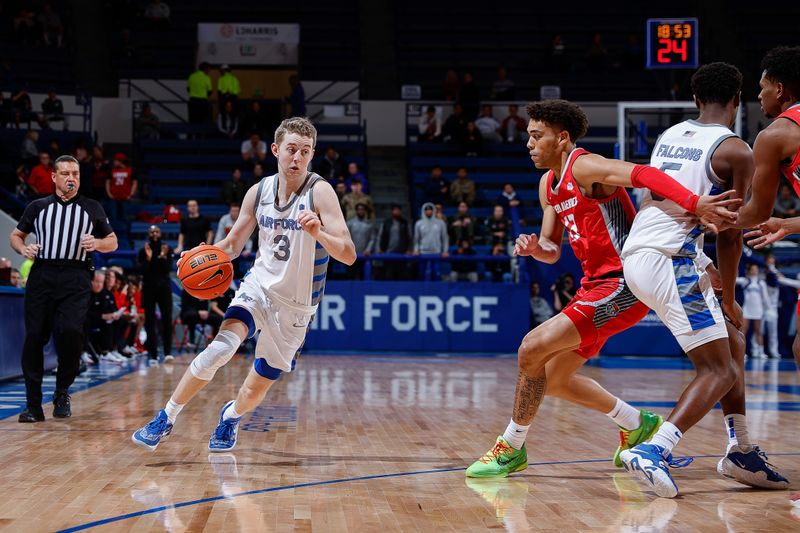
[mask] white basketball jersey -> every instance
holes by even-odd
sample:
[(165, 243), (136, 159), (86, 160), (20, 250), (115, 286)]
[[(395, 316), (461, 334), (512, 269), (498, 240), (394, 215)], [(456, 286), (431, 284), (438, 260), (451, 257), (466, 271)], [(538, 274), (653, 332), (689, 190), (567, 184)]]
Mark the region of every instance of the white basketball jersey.
[[(711, 165), (712, 155), (721, 142), (735, 135), (729, 128), (715, 124), (704, 124), (694, 120), (687, 120), (666, 130), (659, 139), (651, 156), (650, 165), (664, 172), (695, 194), (706, 195), (714, 191), (721, 192), (725, 186), (715, 174)], [(657, 250), (671, 256), (695, 257), (698, 249), (702, 250), (704, 226), (697, 224), (692, 216), (675, 202), (655, 196), (650, 190), (645, 190), (641, 203), (622, 252), (623, 258), (641, 249)]]
[(314, 311), (323, 293), (329, 254), (316, 240), (303, 230), (297, 220), (300, 212), (304, 210), (314, 211), (312, 186), (323, 178), (317, 174), (309, 173), (300, 189), (283, 206), (279, 205), (278, 189), (280, 181), (277, 174), (263, 178), (259, 188), (255, 211), (258, 227), (259, 248), (257, 257), (248, 276), (256, 276), (260, 286), (279, 301), (299, 308), (308, 312)]

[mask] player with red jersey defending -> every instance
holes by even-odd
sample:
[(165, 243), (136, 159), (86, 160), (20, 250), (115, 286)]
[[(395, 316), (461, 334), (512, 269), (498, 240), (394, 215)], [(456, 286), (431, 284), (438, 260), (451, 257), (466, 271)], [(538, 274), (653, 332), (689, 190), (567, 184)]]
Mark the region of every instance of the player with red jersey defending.
[(714, 197), (696, 195), (665, 174), (651, 167), (605, 158), (577, 147), (575, 143), (588, 129), (587, 117), (578, 105), (562, 100), (550, 100), (527, 105), (530, 139), (527, 146), (535, 166), (549, 170), (540, 181), (539, 194), (544, 212), (540, 235), (519, 235), (515, 247), (515, 255), (530, 256), (548, 264), (559, 260), (564, 229), (584, 271), (580, 290), (564, 310), (527, 334), (518, 351), (519, 371), (512, 419), (504, 434), (498, 438), (494, 447), (466, 470), (467, 477), (497, 477), (525, 469), (527, 458), (524, 441), (531, 423), (546, 393), (604, 412), (623, 429), (625, 447), (647, 439), (657, 428), (662, 418), (645, 411), (641, 412), (610, 394), (593, 380), (575, 373), (588, 359), (597, 354), (609, 337), (634, 325), (647, 314), (648, 308), (634, 297), (623, 278), (620, 253), (636, 213), (625, 187), (646, 187), (656, 194), (674, 201), (690, 212), (710, 223), (732, 222), (737, 216), (726, 208), (741, 201), (728, 199), (729, 193)]

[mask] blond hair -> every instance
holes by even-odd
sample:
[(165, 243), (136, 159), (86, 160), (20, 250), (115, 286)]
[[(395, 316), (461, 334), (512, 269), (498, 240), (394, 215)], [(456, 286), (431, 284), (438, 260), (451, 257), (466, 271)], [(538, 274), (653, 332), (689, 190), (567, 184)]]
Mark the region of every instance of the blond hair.
[(312, 146), (316, 146), (317, 131), (311, 121), (305, 117), (294, 117), (283, 120), (275, 131), (274, 139), (275, 145), (280, 145), (287, 133), (294, 133), (304, 137), (308, 137), (312, 139)]

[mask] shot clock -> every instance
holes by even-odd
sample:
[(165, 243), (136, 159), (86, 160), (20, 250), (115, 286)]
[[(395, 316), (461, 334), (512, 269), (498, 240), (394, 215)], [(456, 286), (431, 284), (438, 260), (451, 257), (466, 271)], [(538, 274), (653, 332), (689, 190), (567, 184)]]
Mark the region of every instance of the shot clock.
[(647, 41), (647, 50), (646, 69), (696, 69), (699, 65), (698, 49), (699, 45), (699, 27), (697, 18), (681, 18), (679, 19), (648, 19), (646, 25)]

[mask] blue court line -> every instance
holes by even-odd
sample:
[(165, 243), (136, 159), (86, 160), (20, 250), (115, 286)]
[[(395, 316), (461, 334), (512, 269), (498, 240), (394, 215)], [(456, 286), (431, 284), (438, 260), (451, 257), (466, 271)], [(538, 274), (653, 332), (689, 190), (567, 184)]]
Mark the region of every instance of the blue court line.
[[(163, 511), (240, 497), (310, 487), (339, 484), (349, 482), (401, 477), (416, 475), (444, 473), (463, 471), (464, 467), (405, 472), (346, 478), (259, 489), (227, 495), (222, 495), (161, 506), (78, 525), (65, 529), (57, 531), (57, 533), (67, 533), (84, 530), (103, 525)], [(529, 466), (538, 466), (561, 465), (595, 463), (601, 463), (610, 462), (608, 458), (594, 459), (529, 463)], [(776, 456), (799, 456), (800, 452), (786, 452), (770, 454)], [(719, 459), (720, 455), (696, 455), (694, 459), (710, 458)]]

